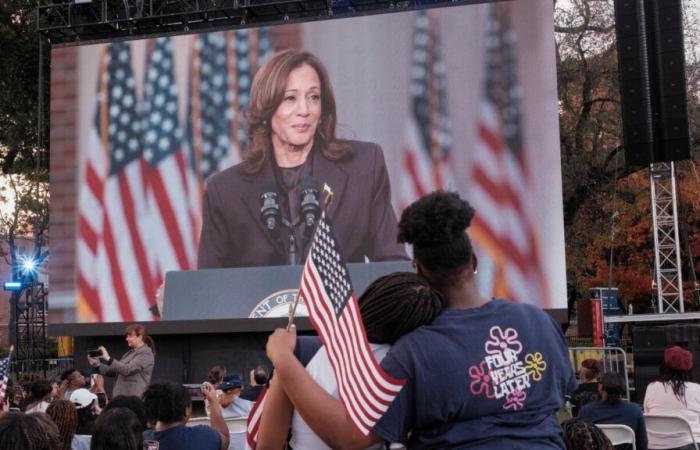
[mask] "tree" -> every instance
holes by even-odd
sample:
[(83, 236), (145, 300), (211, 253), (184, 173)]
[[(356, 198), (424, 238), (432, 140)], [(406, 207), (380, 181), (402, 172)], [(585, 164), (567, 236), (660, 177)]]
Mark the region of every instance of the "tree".
[[(11, 204), (12, 208), (8, 211), (0, 210), (0, 243), (6, 243), (6, 245), (0, 245), (0, 254), (9, 266), (16, 270), (23, 259), (30, 258), (40, 264), (48, 257), (49, 194), (47, 183), (33, 180), (23, 175), (9, 175), (5, 177), (7, 185), (0, 188), (0, 201), (6, 205)], [(19, 242), (32, 244), (27, 248)]]
[[(2, 0), (0, 4), (0, 90), (0, 157), (3, 173), (33, 173), (37, 168), (44, 179), (48, 174), (49, 161), (48, 154), (49, 71), (50, 51), (49, 46), (44, 42), (40, 57), (40, 42), (43, 38), (38, 34), (36, 19), (38, 2), (34, 0)], [(42, 59), (42, 73), (38, 72)], [(39, 113), (41, 113), (41, 127), (39, 127)]]
[[(622, 145), (623, 141), (618, 82), (618, 71), (613, 0), (573, 0), (564, 4), (555, 4), (555, 23), (560, 114), (560, 126), (567, 269), (571, 307), (575, 300), (587, 295), (588, 287), (613, 285), (619, 287), (622, 299), (635, 304), (635, 311), (649, 309), (653, 269), (653, 236), (648, 171), (625, 166)], [(688, 221), (688, 241), (699, 247), (692, 252), (700, 251), (698, 228), (689, 225), (696, 223), (700, 202), (692, 203), (691, 198), (698, 195), (699, 181), (690, 177), (697, 164), (690, 162), (677, 165), (680, 190), (679, 205)], [(690, 55), (688, 69), (689, 112), (691, 120), (691, 134), (697, 144), (700, 137), (700, 83), (700, 74), (695, 55)], [(688, 22), (694, 15), (686, 13), (686, 30), (689, 36), (698, 36), (697, 20)], [(692, 291), (687, 291), (686, 302), (692, 298)], [(684, 259), (690, 254), (684, 248)]]

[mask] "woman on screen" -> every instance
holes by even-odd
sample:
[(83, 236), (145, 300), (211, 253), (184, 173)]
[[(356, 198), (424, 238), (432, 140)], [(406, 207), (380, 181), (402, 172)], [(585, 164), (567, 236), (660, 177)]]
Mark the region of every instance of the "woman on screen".
[[(336, 110), (333, 92), (327, 71), (316, 55), (300, 50), (286, 50), (276, 54), (258, 71), (252, 84), (250, 105), (247, 111), (249, 146), (243, 162), (212, 177), (207, 184), (203, 205), (203, 221), (198, 259), (198, 268), (242, 267), (302, 263), (307, 252), (314, 221), (307, 222), (308, 216), (314, 217), (322, 207), (322, 188), (325, 184), (333, 191), (334, 200), (327, 212), (333, 224), (345, 260), (352, 262), (406, 259), (404, 247), (396, 242), (396, 217), (390, 202), (391, 196), (389, 179), (381, 148), (374, 143), (336, 139)], [(267, 201), (262, 209), (261, 197)]]

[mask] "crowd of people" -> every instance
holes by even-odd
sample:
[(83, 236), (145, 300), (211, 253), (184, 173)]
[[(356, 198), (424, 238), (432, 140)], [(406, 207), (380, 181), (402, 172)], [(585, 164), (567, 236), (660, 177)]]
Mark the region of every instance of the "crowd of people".
[[(375, 280), (359, 298), (359, 310), (370, 346), (382, 369), (392, 378), (406, 383), (367, 435), (359, 431), (349, 418), (341, 400), (329, 355), (318, 337), (297, 336), (295, 328), (274, 330), (267, 342), (267, 355), (275, 371), (272, 377), (264, 365), (251, 369), (249, 384), (222, 366), (214, 366), (201, 386), (209, 425), (187, 426), (193, 412), (191, 393), (184, 385), (170, 381), (151, 382), (155, 348), (144, 327), (132, 326), (127, 329), (128, 352), (117, 361), (103, 347), (88, 359), (95, 373), (88, 376), (70, 368), (55, 382), (34, 379), (8, 389), (9, 411), (0, 416), (0, 449), (203, 449), (228, 449), (230, 439), (226, 418), (248, 416), (264, 385), (269, 385), (257, 435), (257, 449), (469, 448), (474, 449), (612, 449), (612, 443), (597, 425), (622, 423), (635, 431), (635, 449), (689, 449), (693, 437), (687, 434), (670, 437), (647, 431), (641, 406), (626, 401), (626, 382), (619, 375), (602, 371), (600, 361), (584, 360), (577, 383), (562, 330), (545, 312), (533, 306), (480, 297), (476, 285), (477, 260), (466, 232), (475, 211), (455, 193), (435, 192), (409, 206), (400, 217), (398, 241), (412, 244), (416, 273), (393, 273)], [(658, 378), (648, 386), (642, 407), (645, 413), (681, 415), (689, 422), (694, 438), (700, 442), (700, 385), (689, 381), (694, 359), (689, 351), (675, 345), (665, 351)], [(118, 377), (111, 399), (104, 391), (103, 375)], [(575, 404), (574, 418), (560, 421), (567, 397)]]
[(96, 381), (101, 379), (101, 375), (96, 373), (85, 375), (73, 367), (64, 371), (60, 380), (53, 381), (26, 376), (17, 383), (11, 383), (7, 390), (7, 399), (0, 414), (0, 450), (141, 450), (142, 448), (224, 450), (229, 448), (229, 430), (225, 422), (226, 418), (247, 416), (252, 405), (267, 382), (268, 372), (266, 366), (258, 366), (250, 371), (250, 383), (243, 383), (239, 375), (227, 372), (222, 366), (215, 366), (201, 386), (210, 425), (186, 426), (193, 413), (191, 392), (184, 385), (168, 381), (146, 381), (144, 388), (129, 395), (118, 393), (116, 384), (110, 399), (104, 392), (104, 384)]

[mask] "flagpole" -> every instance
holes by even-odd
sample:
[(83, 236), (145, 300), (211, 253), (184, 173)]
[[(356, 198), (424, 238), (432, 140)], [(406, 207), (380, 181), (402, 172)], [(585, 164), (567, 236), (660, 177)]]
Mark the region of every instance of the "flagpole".
[[(288, 331), (290, 330), (292, 325), (293, 325), (296, 311), (299, 302), (302, 297), (301, 295), (297, 295), (296, 299), (294, 301), (290, 306), (289, 311), (288, 323), (286, 329)], [(323, 192), (325, 195), (324, 200), (324, 204), (326, 211), (332, 204), (334, 195), (332, 189), (325, 182), (323, 188)]]

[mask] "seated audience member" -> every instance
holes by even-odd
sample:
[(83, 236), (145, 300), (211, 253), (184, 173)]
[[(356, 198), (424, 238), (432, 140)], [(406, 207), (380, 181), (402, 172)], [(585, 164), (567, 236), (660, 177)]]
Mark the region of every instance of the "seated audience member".
[(73, 402), (76, 407), (78, 416), (78, 426), (76, 432), (79, 435), (91, 435), (95, 421), (100, 412), (97, 396), (85, 388), (74, 390), (70, 397), (70, 401)]
[[(424, 279), (413, 273), (393, 273), (379, 278), (372, 283), (359, 298), (358, 302), (368, 340), (378, 361), (384, 357), (392, 344), (401, 336), (421, 325), (429, 323), (437, 316), (443, 306), (443, 298), (436, 290), (432, 289)], [(277, 381), (272, 379), (271, 387), (266, 397), (258, 438), (258, 450), (282, 448), (287, 436), (291, 418), (291, 439), (288, 446), (295, 449), (322, 450), (329, 449), (310, 428), (297, 411), (292, 412), (288, 398)], [(300, 337), (295, 353), (309, 374), (323, 389), (334, 397), (339, 398), (336, 380), (325, 349), (316, 337)]]
[(38, 380), (29, 386), (29, 394), (23, 403), (23, 410), (28, 413), (37, 412), (45, 412), (50, 402), (52, 387), (50, 382), (46, 380)]
[(69, 368), (62, 373), (60, 378), (59, 393), (59, 397), (69, 401), (72, 392), (78, 389), (83, 388), (86, 386), (87, 379), (81, 372), (74, 368)]
[(250, 383), (248, 386), (244, 386), (239, 399), (254, 403), (257, 399), (267, 382), (269, 375), (267, 368), (263, 365), (259, 365), (254, 369), (250, 371)]
[(571, 396), (571, 402), (573, 405), (573, 412), (574, 416), (578, 415), (581, 407), (586, 404), (600, 399), (598, 388), (598, 380), (601, 370), (601, 361), (590, 358), (582, 361), (580, 372), (580, 381), (578, 387)]
[[(604, 373), (598, 385), (601, 399), (584, 405), (580, 411), (578, 417), (593, 424), (620, 424), (628, 426), (634, 431), (636, 439), (636, 450), (647, 450), (647, 433), (643, 415), (640, 406), (622, 399), (626, 393), (626, 387), (622, 376), (614, 373)], [(615, 447), (621, 450), (627, 450), (633, 447), (629, 444)]]
[(8, 380), (8, 386), (6, 390), (6, 397), (9, 411), (21, 411), (21, 405), (24, 398), (23, 392), (20, 386), (13, 384), (11, 380)]
[(349, 419), (342, 404), (316, 384), (293, 355), (297, 332), (278, 329), (268, 338), (267, 353), (275, 368), (275, 379), (281, 382), (288, 397), (311, 428), (329, 446), (361, 449), (382, 441), (405, 443), (408, 448), (530, 449), (563, 448), (561, 429), (556, 414), (576, 385), (565, 340), (560, 327), (547, 313), (534, 305), (481, 297), (476, 282), (477, 261), (467, 231), (475, 211), (455, 193), (435, 192), (415, 202), (404, 210), (399, 226), (399, 241), (412, 244), (417, 273), (444, 296), (445, 307), (432, 323), (417, 328), (398, 339), (381, 363), (381, 367), (394, 379), (405, 380), (404, 386), (367, 436), (363, 435)]
[(226, 374), (227, 370), (224, 366), (218, 365), (214, 365), (210, 370), (207, 376), (206, 381), (213, 385), (218, 390), (218, 384), (222, 382), (223, 378)]
[(139, 397), (133, 396), (127, 396), (121, 395), (113, 398), (102, 411), (104, 412), (110, 409), (120, 407), (126, 408), (132, 411), (137, 417), (141, 425), (143, 432), (149, 428), (146, 418), (143, 403), (143, 402)]
[[(693, 365), (693, 354), (675, 345), (665, 350), (663, 360), (660, 366), (659, 375), (656, 380), (648, 385), (644, 400), (644, 412), (652, 414), (670, 414), (682, 416), (689, 422), (696, 442), (700, 442), (700, 385), (690, 382), (690, 371)], [(660, 435), (648, 430), (649, 448), (654, 449), (679, 449), (692, 448), (692, 442), (690, 436), (678, 436)]]
[(54, 450), (59, 447), (61, 442), (57, 426), (53, 422), (45, 413), (26, 414), (21, 412), (11, 411), (0, 415), (0, 449), (5, 450)]
[(75, 434), (78, 426), (78, 419), (77, 410), (74, 404), (68, 400), (58, 399), (51, 403), (47, 409), (46, 414), (51, 418), (58, 428), (59, 433), (61, 440), (61, 447), (56, 446), (57, 450), (88, 450), (90, 445), (89, 436), (84, 436), (80, 437)]
[(159, 442), (159, 450), (227, 450), (229, 443), (229, 432), (222, 415), (221, 408), (216, 400), (216, 393), (214, 387), (208, 382), (203, 383), (202, 389), (206, 400), (210, 403), (211, 413), (211, 427), (204, 425), (190, 427), (186, 426), (192, 412), (191, 398), (189, 392), (184, 386), (170, 382), (163, 382), (150, 384), (143, 395), (144, 407), (147, 420), (155, 424), (153, 430), (145, 430), (144, 435), (144, 440), (154, 440)]
[(613, 450), (614, 448), (612, 444), (602, 430), (594, 425), (579, 418), (574, 418), (566, 421), (561, 424), (563, 432), (565, 445), (567, 450)]
[(143, 428), (136, 414), (128, 408), (120, 407), (115, 407), (102, 412), (96, 421), (91, 441), (90, 450), (143, 450)]
[[(232, 418), (247, 417), (250, 408), (246, 403), (251, 402), (240, 402), (239, 399), (243, 387), (241, 377), (237, 374), (232, 373), (224, 376), (223, 380), (219, 385), (217, 394), (218, 402), (221, 407), (224, 419)], [(210, 414), (208, 401), (205, 404), (207, 415)]]

